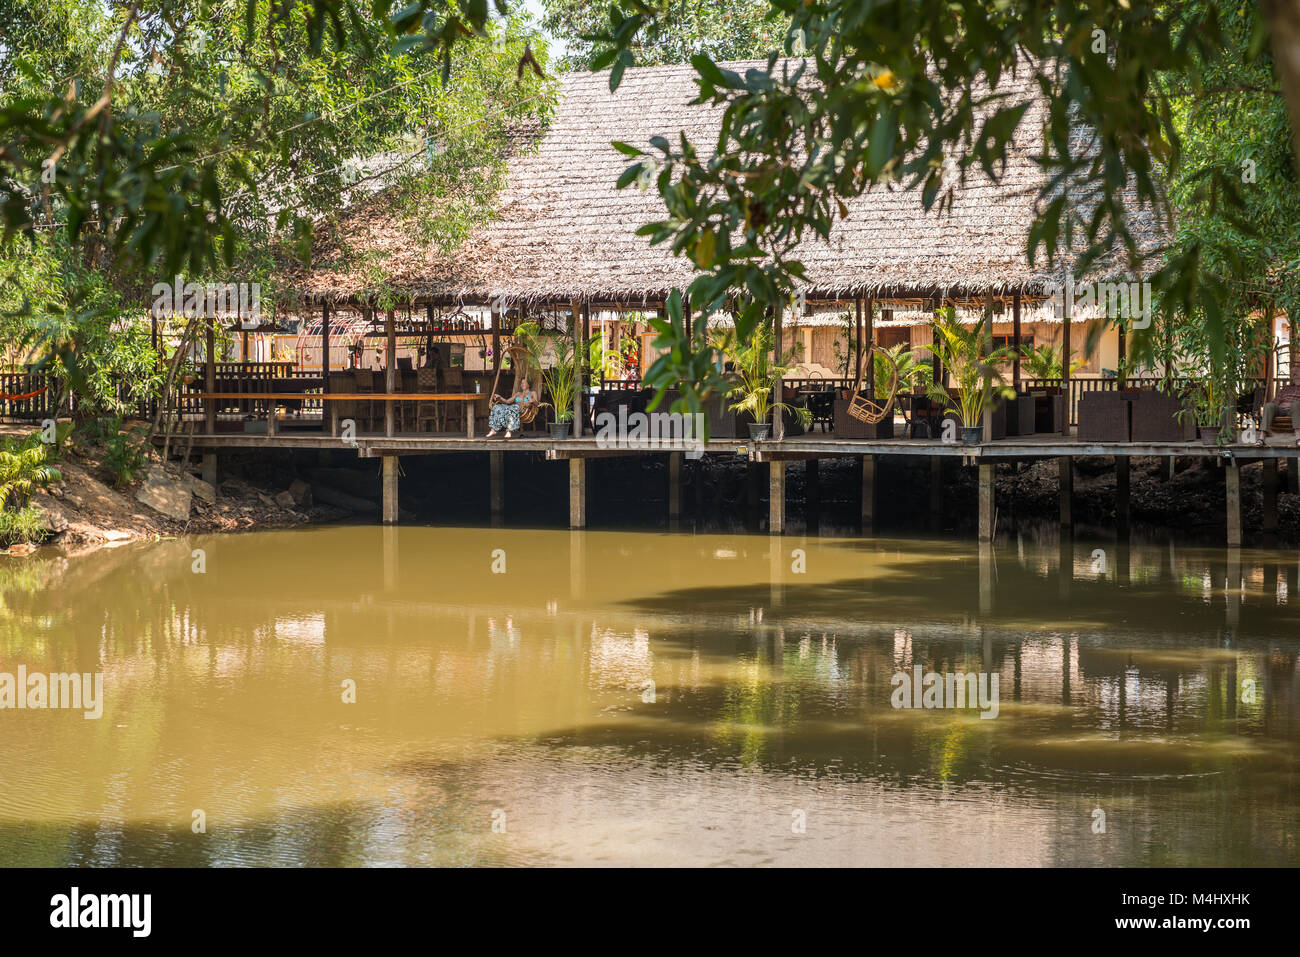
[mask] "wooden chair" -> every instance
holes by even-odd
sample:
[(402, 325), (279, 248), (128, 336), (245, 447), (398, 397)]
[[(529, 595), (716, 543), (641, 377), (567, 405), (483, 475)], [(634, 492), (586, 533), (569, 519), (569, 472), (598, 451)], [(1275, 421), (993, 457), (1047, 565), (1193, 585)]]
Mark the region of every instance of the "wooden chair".
[[(375, 404), (374, 399), (368, 400), (358, 400), (356, 409), (360, 427), (368, 431), (372, 429), (375, 421)], [(360, 394), (374, 394), (376, 390), (373, 370), (366, 370), (362, 369), (354, 371), (354, 377), (356, 392)]]
[[(443, 403), (434, 401), (420, 401), (416, 407), (416, 419), (415, 423), (416, 431), (426, 431), (423, 426), (427, 423), (433, 427), (429, 430), (440, 430), (442, 426)], [(421, 393), (434, 394), (438, 392), (437, 370), (425, 366), (417, 371), (417, 391)]]
[[(463, 431), (467, 428), (464, 419), (464, 408), (462, 403), (454, 403), (442, 402), (437, 404), (441, 406), (442, 420), (444, 429), (457, 432)], [(444, 368), (442, 372), (442, 385), (441, 390), (447, 393), (459, 393), (464, 391), (463, 376), (463, 370), (456, 368)]]

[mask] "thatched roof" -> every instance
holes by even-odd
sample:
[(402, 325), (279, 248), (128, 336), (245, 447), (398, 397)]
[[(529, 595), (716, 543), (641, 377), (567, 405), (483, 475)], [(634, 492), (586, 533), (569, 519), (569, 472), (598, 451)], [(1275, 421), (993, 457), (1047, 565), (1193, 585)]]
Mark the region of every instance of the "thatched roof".
[[(563, 300), (586, 297), (611, 301), (660, 300), (674, 287), (685, 288), (693, 278), (692, 263), (634, 233), (639, 226), (665, 215), (656, 190), (615, 189), (615, 182), (630, 160), (609, 146), (616, 139), (645, 147), (653, 135), (674, 136), (681, 129), (702, 149), (716, 141), (719, 109), (687, 105), (698, 94), (691, 66), (628, 69), (617, 93), (609, 92), (607, 74), (575, 73), (563, 77), (558, 108), (536, 151), (512, 156), (494, 220), (477, 229), (454, 253), (444, 257), (422, 242), (413, 226), (396, 218), (380, 194), (350, 209), (336, 226), (320, 228), (313, 270), (293, 278), (292, 287), (309, 300), (341, 301), (368, 297), (367, 279), (359, 269), (330, 264), (342, 234), (345, 246), (366, 251), (379, 261), (387, 286), (409, 299), (486, 301), (501, 295), (510, 301)], [(934, 290), (981, 294), (988, 290), (1037, 292), (1061, 274), (1027, 264), (1024, 242), (1045, 174), (1030, 158), (1038, 152), (1046, 107), (1027, 77), (1004, 79), (998, 90), (1034, 101), (1019, 128), (1006, 170), (995, 184), (974, 169), (956, 195), (950, 214), (924, 213), (918, 192), (880, 185), (850, 204), (850, 217), (837, 223), (828, 243), (811, 238), (799, 249), (812, 290), (842, 295)], [(1155, 236), (1153, 216), (1139, 217), (1140, 229)], [(727, 64), (734, 70), (766, 66), (765, 60)]]

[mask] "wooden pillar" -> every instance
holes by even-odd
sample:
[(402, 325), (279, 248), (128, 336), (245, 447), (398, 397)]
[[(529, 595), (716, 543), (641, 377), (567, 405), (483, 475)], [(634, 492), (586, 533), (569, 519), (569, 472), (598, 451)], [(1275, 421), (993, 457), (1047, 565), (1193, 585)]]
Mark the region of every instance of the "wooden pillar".
[(489, 455), (490, 475), (490, 510), (491, 526), (496, 528), (503, 526), (504, 498), (504, 451), (491, 451)]
[[(981, 357), (988, 355), (992, 350), (992, 329), (993, 295), (991, 287), (986, 291), (984, 308), (985, 326), (981, 351)], [(992, 404), (988, 402), (983, 410), (982, 417), (982, 441), (987, 442), (993, 441), (992, 428), (993, 411)], [(991, 368), (983, 376), (986, 395), (991, 384)]]
[(819, 532), (820, 522), (820, 484), (819, 461), (814, 458), (805, 461), (805, 520), (808, 533), (815, 534)]
[(398, 520), (398, 457), (394, 455), (383, 455), (382, 460), (382, 523), (387, 525), (396, 524)]
[(590, 313), (589, 301), (584, 299), (575, 318), (575, 347), (577, 351), (577, 373), (574, 397), (574, 419), (572, 432), (575, 437), (582, 437), (585, 392), (588, 364), (587, 341), (589, 337)]
[(501, 349), (500, 336), (502, 315), (500, 310), (490, 307), (490, 320), (492, 343), (492, 370), (494, 375), (499, 372), (501, 359)]
[(759, 524), (760, 474), (761, 464), (750, 461), (746, 467), (746, 527), (751, 530), (757, 530)]
[(1121, 319), (1118, 325), (1118, 354), (1117, 389), (1122, 392), (1126, 386), (1127, 368), (1126, 358), (1127, 354), (1127, 332), (1125, 321)]
[(689, 296), (683, 296), (683, 327), (686, 340), (690, 341), (692, 337), (692, 319), (690, 299)]
[(861, 382), (863, 369), (863, 302), (862, 297), (855, 297), (855, 373), (855, 383)]
[(785, 530), (785, 508), (786, 462), (782, 460), (770, 460), (769, 465), (769, 533), (774, 534), (783, 534)]
[(1240, 474), (1240, 466), (1234, 461), (1225, 462), (1225, 490), (1227, 545), (1231, 548), (1239, 548), (1242, 544), (1242, 520)]
[(1130, 497), (1131, 457), (1118, 454), (1115, 458), (1116, 481), (1115, 504), (1116, 524), (1122, 532), (1126, 533), (1129, 527), (1130, 517)]
[(877, 463), (877, 457), (872, 454), (866, 454), (861, 457), (861, 531), (863, 535), (873, 534), (875, 530), (875, 523), (874, 519), (877, 509), (877, 483), (876, 479)]
[(575, 457), (569, 459), (569, 494), (570, 528), (584, 528), (586, 524), (586, 462), (584, 458)]
[[(771, 434), (776, 441), (781, 441), (784, 436), (784, 427), (783, 418), (775, 406), (783, 398), (783, 391), (782, 378), (778, 376), (773, 385), (773, 408), (770, 414), (773, 420)], [(775, 310), (774, 321), (774, 360), (777, 364), (781, 363), (783, 352), (782, 324), (783, 316), (783, 304), (778, 304)], [(782, 476), (782, 483), (784, 483), (784, 462), (781, 466)]]
[(1278, 459), (1270, 458), (1262, 461), (1263, 471), (1262, 481), (1263, 503), (1262, 530), (1267, 535), (1274, 535), (1278, 527), (1278, 504), (1279, 476)]
[(1064, 397), (1064, 408), (1063, 437), (1069, 438), (1071, 425), (1073, 421), (1073, 408), (1070, 384), (1070, 362), (1072, 353), (1071, 342), (1071, 317), (1072, 305), (1068, 302), (1063, 319), (1062, 362), (1062, 393)]
[(322, 314), (321, 341), (322, 345), (321, 368), (321, 373), (324, 385), (323, 392), (327, 394), (330, 390), (329, 383), (330, 361), (330, 311), (328, 303), (322, 305)]
[[(205, 391), (210, 394), (216, 392), (215, 363), (215, 340), (214, 321), (207, 321), (205, 336), (206, 361), (205, 366)], [(209, 434), (215, 433), (216, 417), (216, 399), (206, 399), (204, 403), (205, 411), (205, 431)]]
[[(939, 355), (935, 353), (932, 358), (932, 376), (935, 383), (946, 386), (947, 378), (947, 372)], [(931, 301), (932, 317), (937, 319), (937, 313), (941, 306), (941, 297), (937, 294), (932, 297)], [(935, 345), (938, 345), (937, 340)]]
[(1020, 349), (1021, 329), (1021, 293), (1018, 289), (1013, 295), (1013, 341), (1014, 345), (1013, 352), (1013, 387), (1018, 394), (1021, 389), (1021, 353)]
[(211, 485), (215, 488), (218, 480), (217, 463), (217, 456), (215, 452), (207, 452), (202, 455), (201, 477), (203, 481)]
[(682, 481), (682, 465), (684, 456), (682, 452), (669, 452), (668, 457), (668, 523), (669, 529), (675, 531), (679, 529), (680, 525)]
[(385, 435), (391, 437), (395, 432), (395, 408), (391, 396), (396, 390), (396, 346), (395, 317), (394, 310), (389, 309), (387, 313), (385, 323), (387, 368), (385, 374), (385, 390), (391, 397), (385, 400)]
[(978, 467), (978, 491), (979, 537), (980, 542), (992, 542), (995, 531), (995, 486), (996, 466), (992, 463), (981, 462)]
[[(863, 315), (864, 321), (862, 330), (864, 355), (869, 355), (869, 350), (874, 344), (874, 297), (867, 297), (863, 309)], [(871, 358), (871, 367), (865, 369), (864, 389), (868, 396), (874, 397), (874, 358)]]
[(1060, 526), (1067, 528), (1073, 528), (1072, 502), (1073, 488), (1073, 459), (1069, 456), (1060, 456), (1058, 460), (1059, 488), (1060, 498)]

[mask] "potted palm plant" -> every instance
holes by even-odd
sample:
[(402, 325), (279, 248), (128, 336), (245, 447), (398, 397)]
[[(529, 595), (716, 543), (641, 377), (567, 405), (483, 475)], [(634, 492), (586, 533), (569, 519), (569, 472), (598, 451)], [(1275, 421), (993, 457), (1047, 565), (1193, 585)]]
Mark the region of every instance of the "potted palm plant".
[[(1190, 410), (1195, 418), (1202, 443), (1207, 446), (1223, 444), (1224, 426), (1228, 418), (1228, 399), (1229, 391), (1222, 375), (1213, 372), (1205, 378), (1193, 385), (1190, 390), (1191, 406)], [(1184, 409), (1174, 414), (1181, 420), (1188, 410)]]
[(960, 416), (963, 443), (978, 444), (982, 439), (982, 419), (984, 410), (997, 397), (1009, 398), (1015, 391), (1004, 383), (998, 364), (1006, 361), (1012, 356), (1008, 346), (985, 350), (985, 335), (992, 316), (986, 315), (968, 328), (959, 321), (952, 306), (939, 309), (932, 324), (934, 343), (924, 347), (934, 354), (954, 379), (956, 395), (955, 399), (940, 383), (932, 383), (927, 390), (928, 398), (942, 407), (954, 407)]
[(792, 406), (775, 398), (774, 392), (781, 377), (790, 371), (793, 352), (787, 352), (782, 361), (777, 363), (772, 354), (774, 335), (770, 326), (763, 325), (757, 328), (748, 342), (741, 342), (731, 331), (722, 342), (722, 349), (733, 365), (733, 387), (727, 394), (733, 410), (751, 414), (754, 420), (749, 426), (750, 436), (755, 442), (769, 438), (771, 430), (768, 413), (785, 411), (796, 416), (805, 428), (811, 423), (811, 414), (808, 409)]

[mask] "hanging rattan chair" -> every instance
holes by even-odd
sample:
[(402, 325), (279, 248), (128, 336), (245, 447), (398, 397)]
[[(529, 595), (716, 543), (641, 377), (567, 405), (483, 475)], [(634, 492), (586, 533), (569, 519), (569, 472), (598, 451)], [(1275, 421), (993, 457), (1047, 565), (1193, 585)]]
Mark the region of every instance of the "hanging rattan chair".
[[(898, 367), (892, 357), (873, 343), (867, 353), (858, 374), (851, 399), (847, 411), (849, 415), (867, 424), (877, 424), (892, 414), (892, 408), (898, 386)], [(887, 397), (882, 400), (876, 397), (873, 390), (863, 390), (863, 374), (870, 375), (874, 382), (874, 358), (878, 350), (890, 367), (890, 379)]]
[[(530, 424), (536, 417), (540, 406), (541, 374), (537, 364), (526, 348), (514, 344), (507, 349), (506, 354), (509, 359), (511, 368), (514, 373), (514, 381), (516, 388), (522, 376), (528, 378), (534, 398), (520, 407), (520, 422), (524, 425)], [(491, 396), (495, 396), (508, 401), (512, 396), (501, 394), (498, 390), (504, 361), (498, 367), (491, 392)]]

